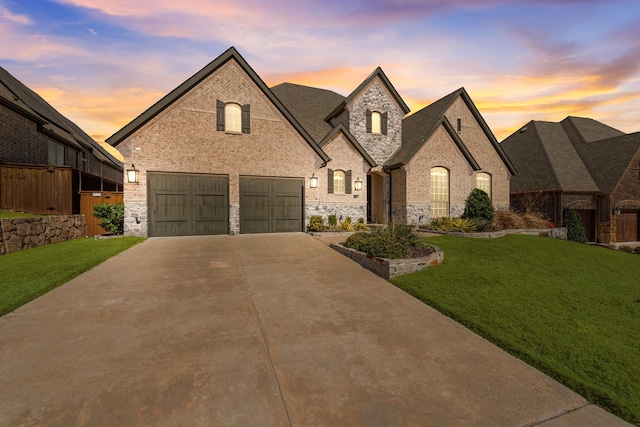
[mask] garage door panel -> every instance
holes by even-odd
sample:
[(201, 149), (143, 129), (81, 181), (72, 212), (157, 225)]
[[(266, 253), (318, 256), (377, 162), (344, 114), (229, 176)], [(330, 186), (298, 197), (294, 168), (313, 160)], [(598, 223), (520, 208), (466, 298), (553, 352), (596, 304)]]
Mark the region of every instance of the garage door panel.
[(279, 232), (302, 231), (303, 225), (302, 212), (304, 179), (278, 178), (248, 177), (240, 177), (240, 233), (264, 233)]
[(168, 219), (187, 221), (186, 205), (187, 203), (187, 198), (186, 194), (158, 194), (155, 196), (156, 218), (161, 221)]
[(154, 236), (182, 236), (187, 235), (188, 231), (188, 221), (157, 221), (155, 224), (155, 229)]
[(176, 173), (150, 173), (148, 186), (149, 196), (149, 236), (169, 236), (211, 234), (228, 234), (228, 176)]
[(226, 215), (226, 196), (222, 195), (196, 195), (197, 216), (198, 220), (224, 219)]

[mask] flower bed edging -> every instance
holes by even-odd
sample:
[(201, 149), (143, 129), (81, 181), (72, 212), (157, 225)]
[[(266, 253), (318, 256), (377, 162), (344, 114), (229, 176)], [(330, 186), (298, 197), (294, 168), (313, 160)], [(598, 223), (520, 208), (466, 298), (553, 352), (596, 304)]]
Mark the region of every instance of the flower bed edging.
[(444, 259), (444, 254), (442, 250), (435, 246), (431, 245), (435, 250), (435, 252), (425, 257), (400, 259), (392, 259), (373, 257), (354, 249), (348, 248), (341, 244), (337, 243), (331, 243), (330, 247), (358, 263), (363, 267), (371, 271), (377, 275), (385, 279), (395, 278), (401, 275), (412, 273), (423, 269), (429, 266), (440, 264)]

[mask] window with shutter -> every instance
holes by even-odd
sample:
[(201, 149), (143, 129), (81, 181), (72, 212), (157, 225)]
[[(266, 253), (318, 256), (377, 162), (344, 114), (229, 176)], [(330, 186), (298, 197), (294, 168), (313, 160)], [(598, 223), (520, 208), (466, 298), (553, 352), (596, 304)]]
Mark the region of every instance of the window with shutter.
[(372, 113), (371, 111), (367, 109), (366, 112), (366, 133), (371, 133), (372, 129)]
[(249, 134), (250, 132), (250, 104), (246, 104), (242, 106), (242, 133), (245, 134)]
[(230, 132), (235, 132), (240, 133), (242, 129), (242, 113), (241, 106), (237, 104), (233, 103), (227, 103), (225, 106), (225, 131)]
[(225, 129), (225, 103), (219, 100), (217, 100), (216, 105), (216, 126), (218, 131), (224, 131)]
[(351, 186), (352, 176), (352, 172), (353, 171), (349, 170), (344, 173), (345, 176), (344, 181), (344, 192), (347, 194), (351, 194), (352, 191)]
[(372, 112), (371, 115), (371, 133), (374, 134), (381, 134), (381, 113), (377, 112)]
[(341, 170), (337, 170), (333, 171), (333, 192), (336, 193), (345, 193), (346, 191), (345, 181), (346, 179), (345, 172)]
[(386, 112), (381, 115), (381, 131), (383, 135), (387, 135), (387, 124), (388, 116), (387, 112)]

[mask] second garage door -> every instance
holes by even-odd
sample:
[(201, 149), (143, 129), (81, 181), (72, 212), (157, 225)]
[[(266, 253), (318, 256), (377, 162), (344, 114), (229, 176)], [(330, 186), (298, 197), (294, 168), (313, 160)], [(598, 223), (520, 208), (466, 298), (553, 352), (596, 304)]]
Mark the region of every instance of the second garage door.
[(198, 235), (228, 234), (228, 220), (229, 214), (228, 193), (229, 183), (228, 176), (201, 174), (171, 173), (148, 173), (149, 228), (149, 236), (175, 236)]
[(304, 180), (300, 178), (273, 178), (240, 176), (240, 234), (259, 233), (292, 232), (303, 231), (303, 202)]

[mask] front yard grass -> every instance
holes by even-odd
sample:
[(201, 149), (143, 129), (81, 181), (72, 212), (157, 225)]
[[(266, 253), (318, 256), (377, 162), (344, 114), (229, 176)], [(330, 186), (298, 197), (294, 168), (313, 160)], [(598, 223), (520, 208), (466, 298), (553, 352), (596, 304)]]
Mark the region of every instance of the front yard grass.
[(96, 240), (92, 238), (82, 238), (12, 253), (0, 256), (0, 316), (8, 313), (36, 298), (65, 283), (109, 258), (143, 241), (145, 238), (125, 237), (112, 239)]
[(426, 240), (443, 249), (446, 258), (441, 265), (391, 280), (394, 284), (567, 386), (590, 401), (634, 424), (640, 425), (640, 256), (561, 240), (518, 235), (509, 235), (498, 239), (476, 239), (448, 236), (433, 237)]
[(6, 210), (0, 210), (0, 218), (32, 218), (42, 216), (40, 215), (27, 213), (17, 212)]

